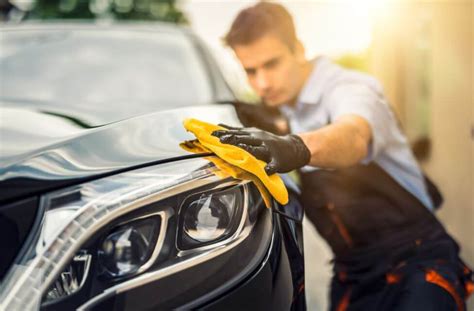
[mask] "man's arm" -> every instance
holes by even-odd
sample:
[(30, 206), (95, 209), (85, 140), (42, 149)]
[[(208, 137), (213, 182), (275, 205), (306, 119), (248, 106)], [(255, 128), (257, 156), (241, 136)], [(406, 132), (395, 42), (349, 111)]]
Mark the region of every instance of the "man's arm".
[(283, 173), (296, 169), (308, 164), (321, 167), (334, 168), (346, 167), (357, 163), (365, 157), (370, 140), (370, 127), (364, 118), (353, 115), (342, 115), (334, 123), (321, 129), (298, 136), (293, 134), (280, 136), (254, 128), (230, 128), (226, 130), (219, 130), (212, 133), (219, 138), (221, 142), (237, 146), (249, 152), (259, 159), (268, 162), (264, 170), (270, 175), (276, 172)]
[(357, 83), (351, 83), (338, 86), (332, 90), (327, 99), (331, 102), (329, 116), (332, 121), (329, 125), (311, 132), (279, 136), (253, 128), (245, 128), (222, 131), (216, 131), (213, 135), (219, 137), (221, 142), (235, 145), (249, 152), (267, 163), (265, 169), (269, 175), (277, 172), (282, 173), (308, 165), (325, 168), (342, 168), (370, 161), (384, 148), (389, 136), (387, 124), (394, 121), (389, 110), (384, 103), (380, 102), (379, 94), (366, 85)]
[(371, 128), (368, 122), (362, 117), (351, 114), (341, 116), (333, 123), (320, 129), (314, 131), (298, 134), (310, 152), (311, 156), (309, 165), (325, 168), (342, 168), (351, 166), (358, 163), (367, 156), (372, 134)]

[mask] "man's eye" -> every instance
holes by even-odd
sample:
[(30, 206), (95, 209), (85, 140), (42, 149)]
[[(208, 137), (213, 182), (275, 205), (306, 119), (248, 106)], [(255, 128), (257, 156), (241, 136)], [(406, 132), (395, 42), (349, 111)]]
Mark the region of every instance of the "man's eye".
[(272, 69), (276, 67), (279, 63), (279, 59), (275, 59), (273, 60), (272, 60), (265, 64), (265, 68), (268, 69)]
[(250, 75), (255, 75), (256, 70), (254, 69), (245, 69), (247, 75), (252, 76)]

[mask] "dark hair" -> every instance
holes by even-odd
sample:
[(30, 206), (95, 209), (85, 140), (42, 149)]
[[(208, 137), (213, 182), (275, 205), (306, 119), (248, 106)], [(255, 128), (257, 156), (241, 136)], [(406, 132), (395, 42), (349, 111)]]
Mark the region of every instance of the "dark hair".
[(238, 45), (243, 45), (250, 44), (264, 35), (270, 33), (275, 35), (294, 52), (297, 39), (293, 20), (290, 14), (282, 5), (268, 2), (260, 2), (255, 5), (247, 8), (241, 11), (234, 20), (230, 29), (224, 39), (225, 43), (232, 48)]

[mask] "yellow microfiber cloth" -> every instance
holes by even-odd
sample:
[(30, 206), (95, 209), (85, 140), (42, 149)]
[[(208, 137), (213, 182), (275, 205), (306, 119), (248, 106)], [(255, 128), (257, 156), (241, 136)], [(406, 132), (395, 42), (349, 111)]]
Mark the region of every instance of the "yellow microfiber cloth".
[[(204, 158), (213, 163), (219, 169), (213, 172), (215, 175), (223, 179), (230, 176), (237, 179), (244, 180), (249, 180), (253, 182), (257, 188), (260, 193), (267, 208), (271, 208), (271, 195), (260, 180), (256, 176), (226, 162), (218, 157), (213, 156)], [(192, 141), (186, 141), (180, 144), (182, 148), (190, 152), (197, 153), (207, 153), (212, 152), (201, 145), (197, 139)]]
[[(276, 174), (268, 176), (264, 169), (266, 163), (256, 158), (245, 150), (235, 146), (221, 143), (220, 139), (210, 134), (217, 130), (225, 130), (225, 128), (198, 120), (192, 119), (185, 119), (183, 123), (186, 130), (192, 132), (198, 140), (200, 144), (192, 143), (184, 144), (184, 148), (188, 150), (195, 150), (207, 152), (210, 151), (214, 153), (222, 160), (250, 174), (246, 175), (250, 180), (259, 180), (255, 183), (260, 190), (262, 183), (268, 191), (279, 203), (284, 205), (288, 203), (288, 192), (280, 176)], [(225, 167), (228, 173), (235, 178), (244, 176), (245, 175), (229, 166), (219, 163), (221, 167)], [(269, 200), (263, 195), (265, 201)], [(212, 161), (215, 165), (217, 161)]]

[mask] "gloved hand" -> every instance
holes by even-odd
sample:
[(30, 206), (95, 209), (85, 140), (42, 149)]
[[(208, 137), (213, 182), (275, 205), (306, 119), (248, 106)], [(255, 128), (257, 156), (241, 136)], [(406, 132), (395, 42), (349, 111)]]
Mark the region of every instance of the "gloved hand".
[(238, 116), (242, 124), (247, 127), (256, 127), (273, 133), (278, 135), (282, 135), (287, 134), (289, 130), (287, 121), (277, 108), (269, 107), (264, 104), (250, 104), (236, 101), (231, 103), (235, 108)]
[(219, 123), (219, 125), (228, 129), (215, 131), (211, 135), (218, 137), (221, 143), (234, 145), (243, 149), (255, 156), (258, 159), (267, 162), (265, 170), (268, 175), (276, 173), (284, 173), (301, 167), (309, 163), (311, 157), (311, 153), (299, 136), (291, 134), (283, 136), (279, 136), (265, 131), (254, 128), (234, 128)]

